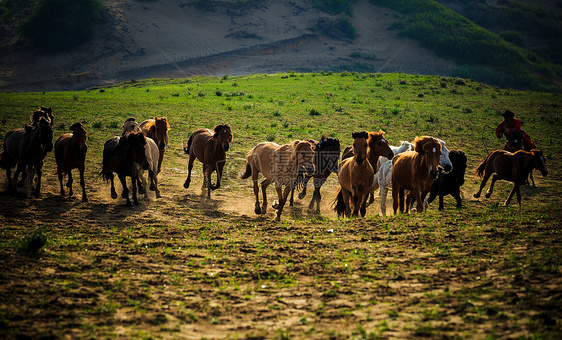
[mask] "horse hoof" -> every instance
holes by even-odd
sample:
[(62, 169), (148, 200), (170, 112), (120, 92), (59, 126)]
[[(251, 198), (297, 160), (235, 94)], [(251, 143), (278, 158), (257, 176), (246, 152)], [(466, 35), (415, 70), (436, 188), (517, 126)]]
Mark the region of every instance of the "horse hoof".
[(190, 185), (190, 181), (186, 180), (183, 185), (185, 189), (188, 189)]
[(486, 193), (485, 196), (486, 198), (490, 198), (491, 197), (491, 193)]
[(159, 192), (157, 193), (156, 194), (156, 198), (162, 198), (162, 196)]
[(112, 199), (116, 199), (118, 197), (117, 193), (114, 192), (112, 193), (111, 194)]
[(255, 213), (258, 215), (261, 215), (261, 211), (260, 207), (256, 207), (255, 209)]
[(306, 197), (306, 192), (301, 192), (298, 196), (299, 199), (304, 199), (302, 198)]
[(273, 209), (278, 209), (279, 207), (279, 205), (276, 201), (272, 206)]
[(477, 193), (472, 196), (475, 198), (479, 198), (480, 197), (480, 193)]
[(82, 202), (88, 202), (88, 199), (85, 197), (83, 197), (82, 200)]
[(149, 188), (151, 191), (155, 191), (156, 189), (155, 185), (151, 185)]

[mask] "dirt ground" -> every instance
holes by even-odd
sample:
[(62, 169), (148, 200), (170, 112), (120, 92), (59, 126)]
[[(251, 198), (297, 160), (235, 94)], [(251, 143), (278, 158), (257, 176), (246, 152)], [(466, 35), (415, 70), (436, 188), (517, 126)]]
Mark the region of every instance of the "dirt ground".
[[(229, 339), (309, 339), (440, 338), (533, 337), (554, 338), (562, 331), (561, 256), (560, 214), (552, 208), (560, 203), (549, 183), (537, 178), (538, 188), (525, 188), (524, 197), (534, 202), (533, 208), (503, 208), (489, 202), (470, 199), (477, 182), (468, 181), (464, 190), (465, 207), (457, 212), (450, 196), (441, 214), (433, 206), (427, 214), (380, 218), (375, 207), (369, 207), (367, 219), (336, 219), (329, 206), (336, 190), (332, 184), (323, 189), (323, 205), (319, 215), (306, 209), (309, 197), (286, 209), (280, 223), (275, 222), (272, 208), (265, 217), (254, 216), (251, 183), (236, 179), (234, 170), (227, 174), (224, 187), (212, 193), (210, 201), (200, 195), (201, 178), (195, 173), (190, 189), (184, 189), (185, 171), (165, 167), (159, 178), (163, 199), (140, 198), (140, 206), (124, 207), (124, 199), (111, 200), (108, 185), (92, 174), (86, 179), (89, 202), (83, 204), (76, 181), (74, 188), (76, 198), (59, 197), (56, 177), (46, 169), (41, 199), (16, 197), (0, 192), (0, 330), (5, 338), (125, 338)], [(48, 241), (36, 255), (24, 253), (22, 243), (38, 228)], [(509, 187), (498, 184), (497, 197), (505, 196)], [(49, 156), (44, 168), (55, 169)]]

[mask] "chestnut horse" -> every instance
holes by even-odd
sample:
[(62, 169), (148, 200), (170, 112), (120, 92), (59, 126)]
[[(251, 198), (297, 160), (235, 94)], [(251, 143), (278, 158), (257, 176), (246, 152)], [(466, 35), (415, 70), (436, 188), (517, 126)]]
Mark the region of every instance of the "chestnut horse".
[(537, 169), (544, 178), (548, 173), (546, 166), (546, 162), (541, 150), (533, 149), (529, 151), (520, 150), (514, 153), (503, 150), (491, 151), (478, 167), (475, 172), (475, 176), (483, 178), (478, 192), (473, 197), (479, 198), (482, 190), (490, 176), (492, 176), (492, 181), (490, 187), (486, 193), (485, 197), (489, 199), (493, 191), (494, 184), (498, 180), (505, 180), (515, 183), (504, 205), (507, 206), (515, 193), (517, 195), (517, 199), (520, 207), (521, 201), (520, 186), (524, 185), (530, 173), (533, 169)]
[[(202, 189), (207, 188), (207, 198), (210, 198), (210, 192), (220, 188), (223, 170), (226, 160), (226, 154), (233, 137), (231, 129), (228, 124), (216, 125), (214, 130), (206, 129), (199, 129), (190, 136), (187, 145), (183, 145), (184, 153), (189, 154), (188, 173), (187, 178), (184, 184), (184, 188), (188, 189), (191, 181), (191, 173), (195, 159), (198, 159), (203, 165), (203, 169), (204, 179)], [(217, 174), (216, 186), (211, 183), (211, 175), (215, 170)]]
[(353, 141), (353, 157), (344, 159), (339, 166), (338, 177), (340, 184), (335, 201), (334, 209), (340, 217), (344, 212), (346, 216), (349, 216), (353, 207), (352, 216), (356, 217), (360, 211), (362, 217), (364, 217), (366, 212), (366, 202), (370, 192), (374, 179), (374, 170), (370, 162), (367, 158), (368, 141), (369, 135), (364, 131), (362, 132), (356, 132), (352, 134)]
[(392, 174), (391, 172), (392, 184), (393, 207), (395, 215), (400, 203), (400, 211), (404, 213), (404, 196), (405, 190), (411, 191), (406, 204), (406, 211), (408, 211), (412, 199), (415, 199), (417, 203), (417, 211), (421, 213), (427, 208), (427, 203), (426, 198), (431, 188), (433, 182), (437, 177), (439, 173), (439, 165), (441, 153), (441, 145), (438, 140), (432, 137), (425, 136), (416, 138), (414, 145), (414, 151), (408, 151), (398, 154), (392, 161)]
[(149, 119), (142, 122), (139, 126), (146, 136), (152, 138), (155, 142), (159, 148), (158, 169), (158, 174), (161, 170), (161, 165), (163, 160), (165, 149), (168, 143), (168, 133), (170, 126), (168, 122), (166, 117), (159, 118), (154, 116), (154, 119)]
[[(314, 153), (312, 144), (307, 141), (294, 140), (291, 144), (280, 145), (272, 142), (263, 142), (254, 147), (247, 155), (246, 170), (241, 176), (242, 180), (252, 176), (254, 193), (256, 198), (255, 209), (256, 214), (265, 214), (267, 210), (267, 200), (266, 189), (273, 182), (278, 195), (279, 202), (272, 207), (277, 210), (277, 215), (276, 220), (279, 221), (284, 206), (288, 196), (295, 184), (295, 181), (299, 172), (311, 175), (314, 171)], [(263, 199), (263, 204), (260, 209), (259, 195), (258, 176), (260, 172), (265, 178), (261, 183)], [(283, 185), (285, 188), (283, 192)]]
[(69, 196), (73, 196), (73, 191), (72, 187), (73, 181), (71, 170), (77, 168), (80, 175), (80, 183), (82, 190), (82, 202), (88, 202), (85, 187), (84, 175), (85, 167), (85, 159), (87, 151), (86, 136), (86, 132), (83, 124), (77, 122), (70, 127), (71, 133), (64, 134), (57, 139), (54, 145), (55, 158), (57, 165), (57, 172), (60, 185), (60, 193), (62, 197), (66, 194), (63, 185), (63, 177), (65, 173), (68, 174), (68, 180), (66, 184), (69, 189)]
[[(299, 199), (303, 199), (306, 195), (308, 181), (312, 178), (314, 179), (314, 193), (312, 199), (309, 204), (309, 209), (313, 209), (315, 201), (317, 206), (316, 212), (320, 213), (320, 203), (321, 199), (320, 188), (332, 172), (337, 174), (340, 154), (340, 143), (338, 139), (326, 137), (322, 136), (319, 142), (311, 139), (304, 140), (312, 144), (314, 152), (314, 160), (315, 170), (313, 174), (304, 176), (299, 174), (295, 185), (298, 189), (302, 184), (302, 190), (298, 196)], [(293, 206), (294, 187), (291, 191), (290, 206)]]

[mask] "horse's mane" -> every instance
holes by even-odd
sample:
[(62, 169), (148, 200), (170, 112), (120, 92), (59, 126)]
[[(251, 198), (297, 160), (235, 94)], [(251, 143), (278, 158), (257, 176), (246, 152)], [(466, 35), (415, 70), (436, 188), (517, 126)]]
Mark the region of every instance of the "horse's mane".
[(382, 130), (377, 131), (379, 132), (369, 132), (367, 141), (368, 145), (371, 145), (371, 143), (374, 143), (377, 139), (382, 138), (385, 132)]
[(157, 121), (166, 123), (166, 127), (169, 131), (170, 127), (169, 122), (168, 122), (166, 117), (158, 118), (159, 117), (154, 117), (152, 120), (147, 122), (147, 128), (149, 129), (153, 127), (155, 128), (156, 127), (156, 123)]
[(340, 143), (339, 139), (335, 138), (326, 137), (322, 136), (317, 146), (317, 149), (320, 150), (326, 149), (332, 146), (337, 146), (338, 148), (340, 147)]
[(435, 138), (428, 136), (423, 136), (421, 137), (417, 137), (414, 142), (414, 150), (420, 154), (424, 154), (424, 148), (426, 144), (431, 143), (435, 143), (439, 145), (440, 148), (441, 144)]
[(359, 132), (356, 132), (352, 133), (352, 137), (353, 139), (360, 138), (368, 139), (369, 138), (369, 134), (367, 132), (363, 131)]
[(220, 124), (214, 127), (216, 128), (213, 129), (216, 135), (217, 134), (223, 129), (226, 129), (230, 131), (231, 131), (231, 129), (229, 125), (227, 124)]

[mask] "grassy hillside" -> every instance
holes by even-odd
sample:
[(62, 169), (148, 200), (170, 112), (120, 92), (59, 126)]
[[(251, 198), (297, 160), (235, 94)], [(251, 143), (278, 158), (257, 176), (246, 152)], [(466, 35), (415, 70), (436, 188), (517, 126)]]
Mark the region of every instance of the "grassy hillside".
[[(52, 152), (45, 159), (44, 187), (41, 199), (25, 199), (0, 192), (0, 328), (7, 337), (92, 337), (246, 339), (356, 339), (434, 337), (475, 338), (555, 338), (562, 330), (562, 296), (559, 291), (562, 266), (560, 195), (562, 94), (506, 90), (456, 78), (393, 74), (327, 73), (304, 74), (292, 73), (215, 78), (201, 77), (167, 80), (141, 80), (78, 92), (0, 93), (0, 135), (23, 125), (38, 106), (53, 106), (55, 117), (55, 139), (76, 121), (84, 122), (88, 133), (87, 186), (90, 202), (60, 197)], [(246, 153), (258, 142), (271, 140), (281, 144), (304, 138), (336, 137), (348, 146), (353, 131), (383, 129), (392, 145), (424, 134), (444, 139), (450, 149), (463, 149), (469, 158), (462, 209), (456, 210), (452, 198), (445, 198), (445, 211), (438, 212), (434, 201), (427, 213), (379, 217), (377, 200), (364, 219), (338, 219), (329, 208), (337, 187), (333, 174), (322, 189), (323, 201), (320, 215), (306, 209), (312, 193), (284, 211), (280, 224), (275, 222), (272, 208), (265, 217), (254, 215), (251, 182), (238, 179)], [(170, 141), (159, 178), (163, 199), (141, 198), (141, 205), (126, 209), (123, 199), (111, 200), (108, 185), (99, 178), (103, 141), (121, 133), (121, 125), (130, 115), (140, 120), (165, 115), (171, 123)], [(480, 182), (470, 176), (486, 152), (503, 147), (492, 133), (504, 109), (512, 109), (547, 158), (549, 175), (543, 178), (535, 171), (536, 187), (523, 187), (523, 206), (501, 207), (512, 185), (500, 181), (491, 199), (472, 199)], [(201, 168), (196, 164), (191, 188), (183, 189), (188, 159), (180, 147), (192, 131), (222, 123), (231, 124), (235, 139), (229, 150), (224, 185), (207, 200), (200, 196)], [(275, 200), (273, 188), (269, 188), (270, 203)], [(38, 250), (29, 245), (40, 243)]]

